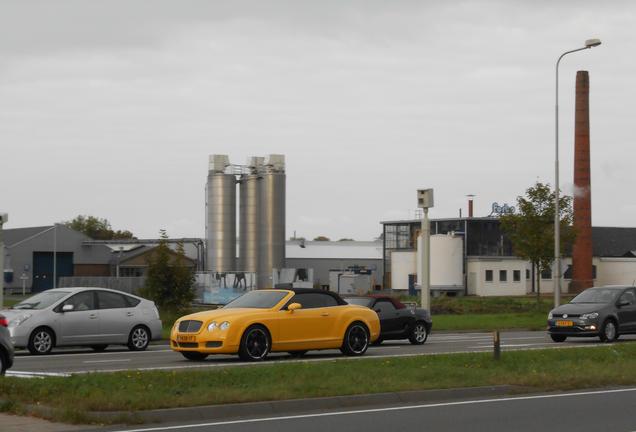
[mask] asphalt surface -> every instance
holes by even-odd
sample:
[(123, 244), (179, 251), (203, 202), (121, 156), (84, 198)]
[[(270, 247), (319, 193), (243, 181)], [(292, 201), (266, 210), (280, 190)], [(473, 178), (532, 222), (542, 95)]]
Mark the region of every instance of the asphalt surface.
[(451, 431), (518, 432), (545, 430), (606, 430), (614, 432), (636, 431), (636, 418), (633, 414), (633, 408), (636, 404), (636, 388), (622, 389), (591, 391), (456, 401), (403, 406), (384, 406), (365, 409), (332, 411), (328, 412), (257, 418), (247, 418), (228, 421), (154, 426), (108, 428), (107, 430), (123, 432), (163, 432), (179, 430), (185, 432), (246, 432), (250, 431), (269, 432), (322, 432), (326, 430), (360, 432), (385, 431), (389, 430), (412, 431), (428, 430), (439, 432)]
[[(132, 352), (123, 347), (114, 346), (101, 353), (95, 353), (90, 349), (56, 349), (52, 354), (43, 356), (33, 356), (24, 351), (18, 352), (12, 369), (6, 373), (10, 376), (26, 376), (65, 375), (78, 373), (97, 372), (108, 372), (124, 370), (177, 370), (203, 368), (243, 366), (247, 365), (256, 366), (282, 361), (321, 361), (339, 358), (358, 359), (344, 356), (337, 350), (321, 351), (311, 351), (300, 360), (291, 358), (285, 353), (272, 353), (265, 362), (255, 364), (241, 362), (237, 356), (220, 355), (210, 356), (205, 362), (191, 362), (171, 350), (167, 344), (150, 345), (149, 350), (142, 352)], [(424, 345), (418, 346), (411, 345), (408, 341), (387, 341), (379, 346), (371, 346), (363, 358), (376, 358), (463, 352), (485, 352), (492, 351), (493, 342), (493, 333), (433, 333)], [(545, 332), (506, 332), (501, 335), (501, 347), (503, 351), (544, 348), (591, 347), (601, 344), (597, 338), (572, 338), (564, 343), (557, 344), (551, 341)], [(636, 336), (621, 337), (621, 341), (636, 340)]]

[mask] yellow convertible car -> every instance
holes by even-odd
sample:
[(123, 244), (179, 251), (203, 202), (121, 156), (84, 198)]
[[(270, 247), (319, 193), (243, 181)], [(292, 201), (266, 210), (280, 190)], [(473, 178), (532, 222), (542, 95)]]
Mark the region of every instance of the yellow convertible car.
[(251, 291), (236, 299), (219, 309), (192, 314), (177, 319), (171, 332), (170, 347), (190, 360), (201, 361), (211, 354), (238, 354), (241, 359), (248, 361), (257, 361), (265, 359), (269, 352), (288, 352), (295, 356), (301, 356), (309, 350), (340, 349), (345, 355), (356, 356), (364, 354), (370, 344), (379, 337), (380, 325), (378, 316), (373, 310), (357, 305), (350, 305), (333, 292), (309, 289), (268, 289)]

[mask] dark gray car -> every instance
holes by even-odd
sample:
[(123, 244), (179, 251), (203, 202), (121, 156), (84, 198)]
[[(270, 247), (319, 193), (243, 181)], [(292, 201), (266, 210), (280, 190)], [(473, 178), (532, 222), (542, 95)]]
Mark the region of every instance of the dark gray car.
[(569, 337), (598, 337), (604, 342), (611, 342), (617, 339), (620, 334), (636, 333), (636, 286), (606, 286), (587, 289), (578, 295), (569, 302), (554, 309), (548, 314), (548, 332), (554, 342), (563, 342)]
[(0, 314), (0, 375), (4, 375), (7, 369), (8, 369), (13, 365), (14, 353), (14, 348), (11, 342), (9, 332), (7, 328), (8, 324), (7, 318)]

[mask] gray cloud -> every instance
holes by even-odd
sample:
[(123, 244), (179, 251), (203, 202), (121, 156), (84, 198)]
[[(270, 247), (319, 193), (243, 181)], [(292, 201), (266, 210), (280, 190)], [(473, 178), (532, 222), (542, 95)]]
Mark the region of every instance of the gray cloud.
[(322, 234), (332, 237), (371, 238), (380, 232), (378, 221), (390, 215), (411, 214), (417, 187), (435, 187), (437, 202), (432, 217), (456, 216), (468, 193), (476, 193), (476, 213), (488, 214), (491, 201), (512, 202), (537, 178), (553, 182), (554, 62), (560, 53), (581, 44), (587, 37), (602, 37), (604, 46), (568, 57), (562, 64), (562, 187), (571, 191), (574, 74), (577, 69), (589, 69), (591, 78), (594, 224), (633, 225), (633, 210), (615, 201), (636, 186), (628, 161), (634, 154), (631, 146), (634, 90), (630, 83), (636, 63), (628, 54), (636, 38), (632, 31), (635, 9), (630, 2), (509, 2), (504, 0), (483, 2), (138, 2), (1, 2), (0, 28), (11, 37), (0, 39), (0, 137), (4, 154), (0, 161), (3, 210), (15, 214), (15, 226), (49, 223), (86, 212), (110, 219), (116, 227), (128, 228), (143, 236), (154, 236), (160, 227), (170, 227), (172, 235), (203, 235), (203, 187), (208, 153), (227, 153), (236, 164), (253, 154), (286, 153), (288, 161), (288, 231), (309, 237)]

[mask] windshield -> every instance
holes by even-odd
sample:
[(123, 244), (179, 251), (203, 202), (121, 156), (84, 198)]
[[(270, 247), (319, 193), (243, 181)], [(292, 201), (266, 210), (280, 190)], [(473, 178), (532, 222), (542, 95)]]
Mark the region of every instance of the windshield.
[(614, 302), (621, 290), (605, 288), (595, 288), (584, 291), (572, 299), (571, 303), (601, 303), (606, 304)]
[(225, 305), (224, 308), (256, 308), (269, 309), (273, 307), (283, 299), (289, 292), (283, 291), (278, 292), (276, 291), (251, 291)]
[(21, 309), (38, 310), (46, 308), (69, 294), (69, 292), (65, 291), (46, 291), (39, 294), (33, 296), (15, 305), (14, 305), (12, 309)]
[(351, 297), (349, 298), (345, 298), (345, 301), (349, 304), (359, 305), (367, 307), (371, 307), (372, 299), (363, 297)]

